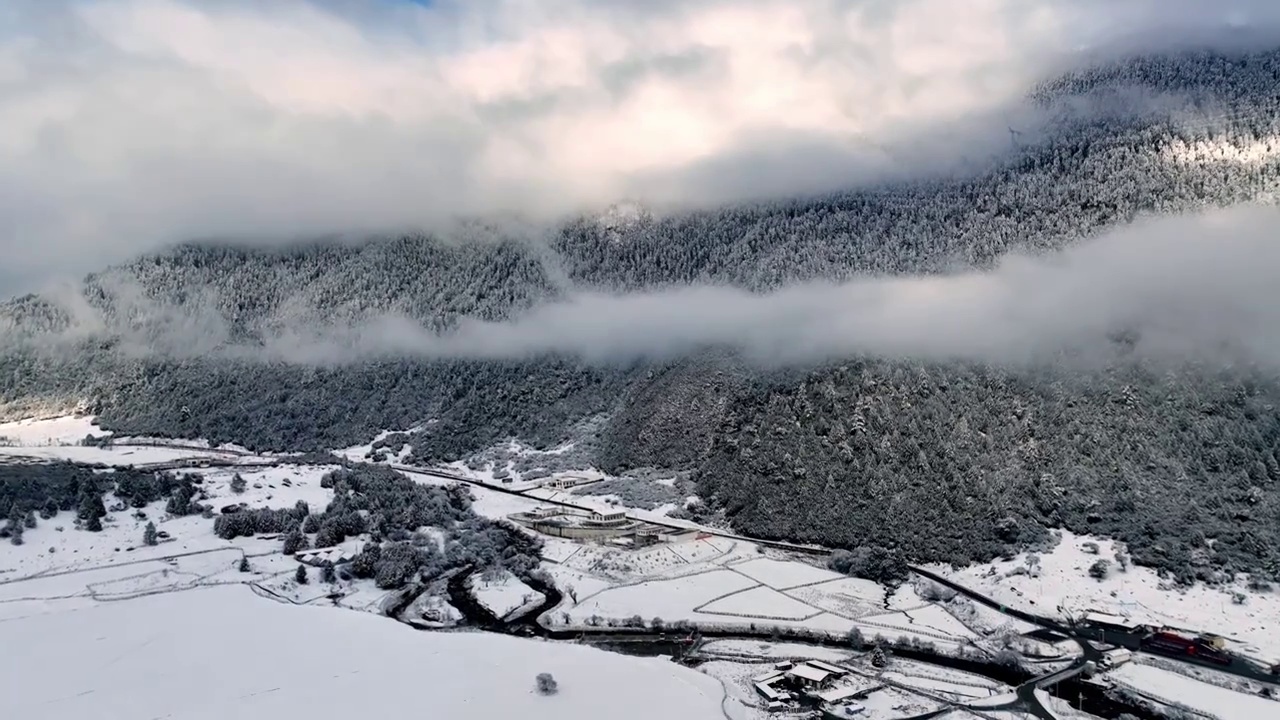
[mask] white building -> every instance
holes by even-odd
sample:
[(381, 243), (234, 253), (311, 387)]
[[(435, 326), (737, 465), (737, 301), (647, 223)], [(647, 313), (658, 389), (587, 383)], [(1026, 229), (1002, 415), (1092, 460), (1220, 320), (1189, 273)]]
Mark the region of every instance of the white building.
[(569, 489), (577, 486), (593, 482), (590, 478), (574, 475), (563, 476), (552, 478), (542, 483), (542, 487), (550, 489), (563, 490)]
[(625, 511), (593, 511), (589, 517), (590, 522), (597, 525), (620, 525), (626, 523), (627, 519)]

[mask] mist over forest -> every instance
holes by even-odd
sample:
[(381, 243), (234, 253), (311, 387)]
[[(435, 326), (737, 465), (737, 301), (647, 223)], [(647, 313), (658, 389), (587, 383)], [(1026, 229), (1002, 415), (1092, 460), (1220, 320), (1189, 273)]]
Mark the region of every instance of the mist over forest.
[[(519, 73), (489, 88), (467, 72), (478, 56), (512, 63), (543, 46), (512, 43), (458, 57), (449, 88), (390, 101), (416, 57), (374, 50), (338, 16), (305, 15), (351, 51), (352, 69), (378, 69), (388, 85), (342, 98), (282, 89), (289, 67), (272, 67), (207, 121), (254, 119), (264, 97), (290, 110), (312, 140), (361, 139), (363, 151), (345, 174), (326, 155), (304, 164), (286, 142), (257, 167), (245, 155), (161, 157), (152, 168), (188, 163), (194, 185), (161, 192), (164, 171), (129, 186), (154, 204), (158, 220), (142, 229), (133, 194), (102, 206), (50, 189), (69, 165), (53, 163), (28, 190), (29, 207), (0, 206), (35, 238), (57, 238), (21, 258), (40, 289), (0, 304), (0, 417), (90, 411), (113, 432), (199, 438), (279, 451), (324, 450), (366, 443), (383, 430), (403, 430), (413, 463), (475, 461), (510, 439), (565, 452), (543, 461), (624, 474), (651, 468), (688, 474), (701, 499), (683, 512), (763, 537), (892, 549), (913, 560), (969, 563), (1039, 544), (1053, 527), (1123, 539), (1135, 559), (1183, 581), (1280, 575), (1280, 292), (1275, 200), (1280, 181), (1280, 53), (1264, 34), (1127, 38), (1085, 33), (1105, 15), (1044, 1), (1021, 15), (997, 1), (982, 18), (1002, 50), (972, 56), (962, 75), (932, 68), (917, 95), (879, 89), (844, 92), (844, 103), (881, 101), (881, 115), (839, 111), (821, 101), (851, 59), (832, 50), (840, 38), (813, 36), (814, 81), (767, 108), (800, 107), (792, 124), (731, 94), (735, 132), (725, 147), (708, 144), (705, 105), (671, 128), (633, 126), (624, 106), (647, 92), (687, 100), (695, 88), (740, 77), (741, 43), (727, 39), (699, 57), (676, 35), (665, 53), (616, 58), (615, 106), (595, 105), (594, 76), (521, 97)], [(275, 33), (267, 19), (167, 2), (152, 26), (118, 6), (92, 5), (77, 27), (98, 37), (104, 77), (121, 83), (145, 56), (157, 82), (243, 76), (250, 67), (219, 55), (227, 26)], [(431, 103), (463, 91), (488, 114), (466, 157), (440, 156), (427, 181), (399, 161), (406, 148), (438, 149), (428, 134), (453, 129)], [(193, 23), (209, 32), (193, 50), (163, 42), (165, 23)], [(879, 20), (902, 29), (947, 6), (920, 0)], [(238, 184), (253, 167), (287, 168), (298, 186)], [(645, 47), (666, 16), (620, 6), (642, 28), (626, 48)], [(739, 22), (795, 19), (777, 5), (744, 3)], [(917, 37), (889, 75), (903, 78), (929, 58)], [(532, 192), (541, 155), (503, 155), (519, 138), (546, 153), (545, 188)], [(562, 139), (572, 129), (613, 150), (602, 161)], [(766, 53), (781, 84), (796, 73), (782, 44)], [(154, 148), (141, 141), (116, 148), (132, 173)], [(1060, 29), (1092, 51), (1034, 49)], [(1150, 3), (1115, 4), (1140, 21), (1154, 18)], [(1194, 25), (1199, 5), (1184, 2), (1168, 14)], [(539, 214), (543, 192), (569, 199)], [(89, 234), (112, 238), (75, 254)], [(584, 58), (602, 53), (579, 33)], [(72, 140), (84, 127), (60, 126)]]

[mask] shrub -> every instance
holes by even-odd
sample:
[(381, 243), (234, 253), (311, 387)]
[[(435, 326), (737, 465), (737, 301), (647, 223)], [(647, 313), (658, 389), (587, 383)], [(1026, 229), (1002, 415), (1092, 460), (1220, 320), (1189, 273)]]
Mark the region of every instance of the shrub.
[(536, 677), (536, 688), (538, 693), (545, 696), (555, 695), (558, 691), (558, 684), (551, 674), (545, 673), (539, 673)]

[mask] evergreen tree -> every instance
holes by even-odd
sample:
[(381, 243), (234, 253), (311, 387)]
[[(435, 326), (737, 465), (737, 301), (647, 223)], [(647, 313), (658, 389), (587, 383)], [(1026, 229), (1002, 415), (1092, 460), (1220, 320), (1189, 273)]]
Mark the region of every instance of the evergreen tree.
[(282, 551), (284, 555), (294, 555), (299, 551), (308, 549), (308, 542), (306, 536), (296, 529), (288, 532), (284, 538)]
[(336, 571), (332, 562), (326, 561), (322, 567), (321, 578), (322, 582), (329, 584), (337, 583)]
[(84, 526), (87, 531), (94, 532), (98, 532), (102, 531), (103, 527), (100, 516), (92, 513), (86, 521)]
[(154, 546), (158, 544), (157, 531), (154, 522), (148, 522), (144, 530), (144, 536), (143, 540), (145, 545), (150, 546)]
[(247, 557), (242, 557), (238, 564), (238, 571), (243, 573), (247, 573), (251, 571), (251, 567), (249, 561)]
[(308, 584), (308, 575), (306, 566), (302, 564), (299, 564), (295, 573), (295, 579), (298, 584), (303, 585)]
[(314, 514), (309, 514), (303, 522), (302, 527), (302, 533), (311, 534), (317, 533), (320, 528), (320, 521), (318, 516)]
[(166, 505), (166, 512), (174, 516), (184, 516), (189, 514), (191, 510), (191, 493), (187, 486), (180, 486), (174, 491)]
[(236, 494), (241, 494), (245, 492), (247, 483), (241, 474), (237, 472), (233, 476), (230, 485), (232, 492)]
[(885, 668), (888, 664), (888, 654), (881, 645), (877, 645), (872, 651), (870, 657), (870, 661), (873, 667), (880, 668)]
[(50, 519), (54, 517), (58, 514), (59, 510), (58, 504), (54, 498), (50, 497), (45, 502), (41, 510), (41, 517), (45, 519)]
[(20, 546), (24, 544), (23, 531), (23, 527), (20, 524), (12, 529), (10, 537), (11, 543), (16, 546)]
[(102, 498), (102, 492), (95, 477), (81, 479), (78, 491), (78, 518), (87, 521), (92, 517), (101, 518), (107, 514)]
[(28, 510), (24, 520), (24, 524), (27, 529), (33, 529), (37, 527), (37, 516), (34, 510)]

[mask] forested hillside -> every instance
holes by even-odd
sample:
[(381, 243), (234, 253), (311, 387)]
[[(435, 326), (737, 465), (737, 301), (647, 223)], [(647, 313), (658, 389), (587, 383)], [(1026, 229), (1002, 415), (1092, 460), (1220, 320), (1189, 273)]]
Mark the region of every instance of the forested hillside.
[(1260, 370), (1171, 361), (1153, 367), (1127, 354), (1141, 338), (1117, 337), (1101, 367), (858, 358), (786, 368), (762, 368), (722, 349), (664, 362), (590, 363), (565, 355), (503, 361), (404, 357), (339, 363), (323, 356), (289, 363), (263, 350), (313, 331), (393, 315), (446, 334), (463, 319), (497, 321), (577, 290), (633, 291), (699, 284), (731, 285), (757, 293), (805, 281), (941, 272), (989, 265), (1011, 250), (1052, 251), (1144, 214), (1274, 199), (1280, 183), (1280, 51), (1234, 56), (1207, 53), (1141, 59), (1066, 77), (1039, 87), (1032, 98), (1055, 120), (1044, 133), (1012, 134), (1008, 161), (977, 175), (664, 217), (578, 218), (543, 238), (476, 225), (458, 237), (406, 237), (358, 243), (327, 242), (272, 249), (191, 244), (92, 275), (76, 297), (21, 298), (0, 307), (0, 400), (7, 416), (84, 406), (118, 432), (194, 437), (270, 450), (310, 450), (364, 444), (381, 430), (423, 428), (408, 437), (418, 463), (462, 459), (512, 437), (541, 448), (575, 441), (575, 460), (617, 471), (647, 466), (693, 471), (700, 491), (743, 532), (851, 546), (881, 544), (920, 561), (980, 561), (1042, 538), (1051, 526), (1126, 540), (1135, 559), (1188, 578), (1232, 571), (1280, 572), (1280, 380)]

